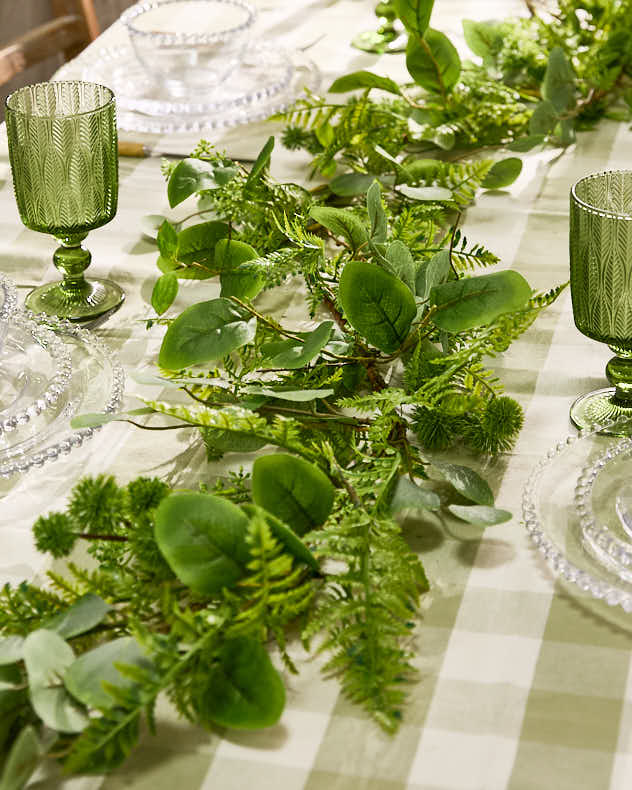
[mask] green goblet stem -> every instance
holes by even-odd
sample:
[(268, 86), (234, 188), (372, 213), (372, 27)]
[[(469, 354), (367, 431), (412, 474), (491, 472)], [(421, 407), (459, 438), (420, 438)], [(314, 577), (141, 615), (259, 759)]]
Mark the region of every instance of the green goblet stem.
[(87, 237), (87, 233), (58, 237), (60, 245), (53, 254), (53, 261), (55, 266), (62, 274), (62, 280), (59, 287), (67, 294), (69, 300), (78, 299), (83, 299), (89, 287), (83, 274), (91, 262), (91, 254), (88, 250), (81, 246), (81, 242)]
[(615, 387), (615, 391), (611, 401), (618, 406), (624, 408), (632, 409), (632, 352), (611, 347), (617, 355), (610, 360), (606, 366), (606, 376), (611, 385)]

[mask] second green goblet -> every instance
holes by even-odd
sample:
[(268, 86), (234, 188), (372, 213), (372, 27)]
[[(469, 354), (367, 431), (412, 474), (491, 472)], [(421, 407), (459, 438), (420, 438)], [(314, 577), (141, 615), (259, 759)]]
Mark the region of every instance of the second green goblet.
[(58, 316), (77, 322), (94, 319), (116, 309), (124, 300), (124, 291), (111, 280), (84, 277), (83, 271), (90, 265), (91, 253), (81, 245), (88, 232), (111, 221), (116, 214), (118, 194), (118, 162), (115, 99), (111, 90), (101, 85), (79, 81), (60, 81), (27, 86), (12, 93), (6, 100), (6, 118), (11, 166), (16, 199), (21, 219), (27, 228), (54, 235), (60, 244), (53, 256), (54, 265), (64, 274), (61, 282), (44, 285), (30, 292), (26, 299), (26, 306), (35, 312)]

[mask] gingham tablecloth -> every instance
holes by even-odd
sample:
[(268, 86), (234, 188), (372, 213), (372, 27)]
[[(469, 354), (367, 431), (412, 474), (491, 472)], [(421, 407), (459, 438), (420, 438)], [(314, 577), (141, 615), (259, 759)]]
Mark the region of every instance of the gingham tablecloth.
[[(339, 694), (337, 682), (321, 678), (318, 661), (305, 661), (296, 647), (300, 676), (287, 678), (288, 704), (279, 725), (256, 733), (209, 733), (180, 722), (164, 704), (159, 710), (157, 737), (147, 736), (124, 768), (108, 778), (40, 779), (33, 787), (81, 790), (243, 790), (575, 790), (628, 790), (632, 785), (632, 684), (630, 658), (632, 615), (604, 620), (558, 584), (528, 541), (519, 513), (522, 487), (532, 466), (558, 438), (569, 433), (568, 408), (575, 395), (602, 384), (608, 349), (581, 336), (573, 326), (569, 293), (565, 293), (496, 364), (506, 388), (525, 407), (525, 426), (514, 450), (485, 468), (500, 506), (514, 512), (513, 522), (488, 529), (481, 540), (458, 540), (418, 523), (409, 530), (433, 584), (415, 637), (420, 676), (397, 736), (388, 737)], [(573, 149), (526, 156), (523, 175), (506, 194), (484, 194), (465, 217), (464, 233), (502, 255), (502, 265), (520, 271), (536, 289), (567, 280), (568, 190), (581, 175), (609, 167), (629, 167), (632, 157), (632, 135), (626, 125), (605, 121), (594, 132), (581, 133)], [(201, 449), (185, 431), (159, 438), (113, 423), (77, 453), (0, 488), (0, 580), (16, 582), (42, 572), (46, 563), (33, 549), (29, 528), (39, 513), (61, 507), (69, 487), (83, 474), (112, 473), (124, 481), (138, 474), (158, 474), (175, 484), (208, 478), (222, 468), (206, 466)], [(156, 250), (139, 231), (143, 214), (165, 212), (167, 198), (157, 158), (144, 160), (120, 159), (120, 207), (115, 221), (89, 235), (93, 273), (112, 277), (128, 291), (124, 306), (99, 333), (119, 354), (127, 370), (150, 367), (161, 335), (144, 329), (155, 272)], [(327, 34), (310, 52), (323, 71), (325, 85), (344, 72), (364, 67), (401, 77), (401, 61), (364, 54), (348, 47), (352, 35), (375, 24), (369, 0), (314, 0), (293, 4), (260, 0), (264, 34), (298, 47)], [(52, 240), (22, 227), (13, 198), (5, 143), (0, 150), (0, 270), (23, 286), (51, 279)], [(458, 35), (462, 17), (485, 19), (523, 10), (519, 1), (437, 0), (433, 26)], [(236, 156), (253, 156), (274, 126), (254, 124), (211, 139)], [(263, 296), (263, 309), (274, 308), (289, 321), (301, 319), (301, 295), (291, 288)], [(301, 179), (307, 159), (277, 146), (272, 171), (277, 177)], [(216, 285), (183, 286), (175, 309), (217, 293)], [(154, 139), (157, 149), (188, 153), (194, 138)], [(116, 24), (91, 46), (109, 46), (122, 40), (123, 33)], [(130, 394), (141, 389), (130, 382)]]

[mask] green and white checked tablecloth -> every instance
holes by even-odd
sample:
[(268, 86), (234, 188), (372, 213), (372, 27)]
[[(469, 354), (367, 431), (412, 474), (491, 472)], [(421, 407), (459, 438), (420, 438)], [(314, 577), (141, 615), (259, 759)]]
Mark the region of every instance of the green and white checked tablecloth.
[[(527, 538), (519, 513), (522, 486), (535, 461), (560, 437), (569, 432), (568, 407), (576, 395), (602, 384), (608, 349), (581, 336), (573, 326), (568, 292), (496, 363), (507, 391), (522, 403), (526, 422), (516, 448), (484, 470), (494, 487), (498, 505), (515, 513), (513, 522), (488, 529), (481, 541), (461, 541), (421, 524), (409, 525), (411, 540), (423, 558), (432, 586), (416, 636), (419, 676), (400, 732), (391, 739), (339, 695), (336, 681), (322, 679), (317, 662), (302, 661), (298, 645), (299, 677), (287, 677), (288, 703), (280, 725), (261, 732), (213, 734), (182, 724), (166, 707), (160, 710), (158, 736), (147, 736), (126, 766), (109, 778), (39, 779), (32, 787), (71, 790), (382, 790), (627, 790), (632, 787), (632, 616), (622, 615), (620, 626), (598, 616), (575, 595), (559, 587)], [(575, 148), (526, 156), (524, 172), (508, 194), (484, 194), (465, 217), (464, 232), (502, 256), (503, 265), (520, 271), (536, 289), (567, 280), (568, 190), (585, 173), (612, 167), (629, 167), (632, 160), (632, 134), (626, 125), (603, 122), (596, 131), (581, 134)], [(141, 473), (161, 475), (174, 484), (210, 476), (201, 451), (184, 430), (159, 439), (123, 425), (110, 425), (73, 456), (33, 472), (0, 491), (0, 581), (19, 581), (45, 570), (45, 561), (34, 551), (29, 528), (38, 514), (61, 506), (69, 486), (82, 474), (113, 473), (124, 480)], [(161, 335), (143, 329), (156, 269), (156, 250), (141, 234), (141, 216), (166, 210), (165, 190), (157, 159), (122, 159), (119, 210), (115, 221), (90, 235), (94, 274), (109, 275), (127, 289), (127, 302), (99, 334), (117, 350), (127, 370), (149, 367)], [(296, 3), (260, 1), (262, 30), (297, 47), (327, 34), (310, 52), (323, 71), (325, 85), (342, 73), (364, 67), (401, 77), (396, 61), (360, 53), (347, 45), (354, 33), (375, 26), (371, 0), (312, 0)], [(23, 286), (51, 279), (52, 238), (23, 229), (14, 204), (5, 142), (0, 149), (0, 270)], [(463, 17), (483, 19), (523, 11), (519, 0), (438, 0), (432, 25), (456, 35)], [(273, 127), (258, 123), (211, 139), (236, 156), (253, 156)], [(288, 320), (301, 320), (301, 294), (292, 287), (263, 297), (263, 309), (274, 307)], [(299, 180), (307, 159), (280, 150), (273, 157), (273, 175)], [(175, 308), (217, 293), (212, 283), (183, 286)], [(195, 138), (152, 139), (158, 150), (188, 152)], [(117, 24), (91, 46), (109, 46), (123, 39)]]

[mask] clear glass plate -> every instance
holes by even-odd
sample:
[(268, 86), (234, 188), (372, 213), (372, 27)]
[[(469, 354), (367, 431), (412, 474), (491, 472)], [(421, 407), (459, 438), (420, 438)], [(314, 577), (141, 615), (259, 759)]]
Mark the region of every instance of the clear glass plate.
[(0, 437), (0, 479), (20, 474), (66, 455), (92, 437), (99, 428), (70, 429), (70, 420), (75, 414), (100, 412), (113, 413), (120, 410), (124, 388), (124, 376), (122, 368), (114, 356), (100, 338), (91, 332), (65, 321), (46, 318), (46, 328), (52, 331), (70, 355), (72, 367), (72, 373), (63, 393), (57, 400), (54, 406)]
[(68, 79), (72, 76), (107, 85), (115, 92), (117, 100), (117, 120), (119, 128), (127, 130), (163, 134), (225, 128), (243, 123), (265, 119), (289, 106), (307, 88), (313, 91), (317, 90), (321, 82), (320, 74), (313, 62), (300, 52), (284, 50), (270, 44), (260, 44), (250, 48), (239, 67), (221, 84), (215, 87), (205, 95), (197, 95), (187, 100), (174, 100), (167, 92), (163, 83), (155, 79), (140, 65), (129, 45), (85, 53), (59, 71), (55, 79)]
[[(622, 575), (618, 558), (598, 549), (597, 532), (590, 529), (592, 523), (598, 532), (605, 524), (616, 530), (617, 539), (623, 540), (626, 534), (618, 512), (617, 494), (624, 494), (632, 467), (628, 451), (631, 441), (611, 438), (600, 433), (604, 426), (596, 426), (590, 430), (580, 432), (561, 441), (536, 464), (525, 486), (523, 496), (523, 517), (526, 528), (532, 540), (560, 581), (585, 603), (592, 598), (591, 610), (597, 609), (601, 615), (610, 616), (609, 610), (616, 610), (623, 615), (626, 628), (632, 625), (628, 615), (632, 610), (632, 576)], [(620, 625), (622, 618), (615, 616)]]
[[(10, 315), (16, 310), (17, 304), (17, 292), (15, 286), (12, 281), (0, 273), (0, 323), (5, 322)], [(2, 329), (0, 326), (0, 340), (3, 338)]]

